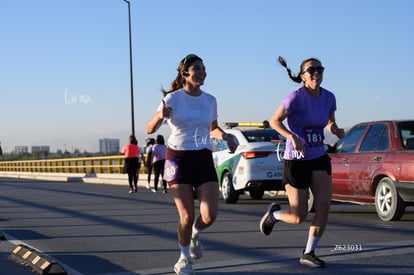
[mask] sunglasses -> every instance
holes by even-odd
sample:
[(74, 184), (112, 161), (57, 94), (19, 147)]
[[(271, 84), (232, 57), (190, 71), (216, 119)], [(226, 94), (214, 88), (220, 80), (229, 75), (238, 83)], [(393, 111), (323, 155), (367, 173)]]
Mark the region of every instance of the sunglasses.
[(308, 73), (312, 75), (313, 74), (316, 72), (321, 73), (323, 73), (325, 68), (321, 66), (316, 66), (318, 67), (309, 67), (305, 69), (302, 73), (308, 72)]

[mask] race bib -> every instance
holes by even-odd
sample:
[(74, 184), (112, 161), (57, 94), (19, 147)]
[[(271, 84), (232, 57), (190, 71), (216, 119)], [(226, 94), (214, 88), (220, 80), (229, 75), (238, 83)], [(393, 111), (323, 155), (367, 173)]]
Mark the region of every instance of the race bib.
[(165, 162), (164, 170), (164, 174), (163, 179), (168, 182), (178, 179), (179, 175), (179, 169), (178, 164), (176, 160), (172, 160), (168, 159)]
[(323, 145), (324, 136), (323, 131), (323, 129), (319, 128), (311, 128), (309, 129), (304, 129), (304, 136), (305, 146), (314, 147), (318, 147)]

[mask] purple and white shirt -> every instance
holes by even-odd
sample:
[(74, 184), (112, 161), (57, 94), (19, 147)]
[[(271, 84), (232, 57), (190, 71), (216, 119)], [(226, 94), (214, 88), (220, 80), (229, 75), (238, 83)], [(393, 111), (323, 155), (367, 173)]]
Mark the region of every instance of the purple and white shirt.
[(336, 102), (335, 95), (331, 92), (321, 87), (320, 90), (320, 96), (316, 98), (310, 95), (304, 86), (290, 93), (282, 100), (281, 104), (289, 113), (287, 120), (288, 126), (291, 132), (295, 134), (305, 145), (305, 156), (301, 155), (294, 151), (291, 141), (288, 139), (286, 143), (284, 158), (290, 160), (296, 159), (301, 160), (307, 160), (314, 159), (326, 154), (324, 146), (324, 129), (328, 122), (331, 114), (336, 111)]

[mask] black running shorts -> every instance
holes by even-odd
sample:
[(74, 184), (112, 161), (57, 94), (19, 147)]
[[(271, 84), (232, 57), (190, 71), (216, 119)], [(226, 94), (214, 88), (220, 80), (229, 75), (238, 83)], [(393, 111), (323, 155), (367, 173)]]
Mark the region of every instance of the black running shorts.
[(332, 171), (331, 166), (331, 158), (327, 154), (318, 158), (310, 160), (284, 160), (283, 163), (284, 167), (283, 172), (283, 184), (289, 184), (294, 187), (298, 189), (304, 189), (309, 188), (312, 180), (312, 171), (326, 171), (330, 176)]
[(164, 178), (167, 182), (169, 186), (176, 184), (188, 184), (192, 185), (196, 188), (204, 183), (211, 182), (217, 182), (218, 180), (213, 161), (212, 152), (207, 149), (187, 151), (175, 150), (167, 147), (166, 159), (164, 169)]

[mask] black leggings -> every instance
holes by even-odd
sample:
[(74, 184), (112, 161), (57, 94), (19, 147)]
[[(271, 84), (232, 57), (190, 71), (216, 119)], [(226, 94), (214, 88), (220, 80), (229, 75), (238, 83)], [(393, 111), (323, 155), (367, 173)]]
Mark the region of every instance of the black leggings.
[(152, 164), (149, 164), (147, 167), (148, 172), (147, 177), (147, 182), (150, 183), (151, 181), (151, 177), (153, 166)]
[(138, 164), (138, 159), (137, 157), (133, 157), (131, 158), (125, 158), (125, 171), (128, 175), (128, 181), (130, 189), (137, 188), (138, 178), (137, 173), (139, 162)]
[(164, 191), (167, 187), (167, 183), (163, 178), (164, 172), (164, 168), (165, 160), (160, 160), (153, 163), (154, 171), (154, 189), (157, 190), (158, 190), (158, 183), (160, 175), (163, 185)]

